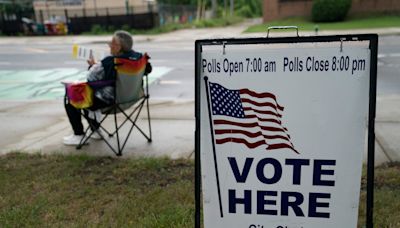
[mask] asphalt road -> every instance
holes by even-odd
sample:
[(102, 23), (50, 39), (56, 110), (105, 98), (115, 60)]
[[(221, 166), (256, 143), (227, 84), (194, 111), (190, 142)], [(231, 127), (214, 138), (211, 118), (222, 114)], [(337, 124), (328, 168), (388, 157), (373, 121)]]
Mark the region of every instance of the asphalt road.
[(400, 94), (400, 36), (384, 36), (379, 39), (378, 58), (378, 74), (377, 91), (378, 95), (389, 95)]
[[(25, 99), (23, 98), (31, 99), (35, 97), (49, 99), (59, 98), (62, 91), (59, 81), (65, 79), (75, 79), (84, 78), (84, 74), (86, 66), (85, 61), (73, 59), (71, 54), (72, 50), (71, 44), (22, 44), (16, 46), (0, 45), (0, 99)], [(139, 51), (146, 52), (152, 57), (151, 61), (155, 70), (150, 89), (152, 97), (158, 99), (194, 99), (194, 44), (192, 41), (144, 42), (135, 43), (135, 49)], [(378, 95), (400, 95), (400, 41), (399, 36), (382, 36), (379, 40), (378, 73)], [(108, 50), (107, 44), (102, 43), (97, 44), (91, 44), (85, 46), (101, 50)], [(30, 90), (38, 89), (41, 85), (42, 87), (39, 92), (37, 91), (20, 96), (20, 94)]]

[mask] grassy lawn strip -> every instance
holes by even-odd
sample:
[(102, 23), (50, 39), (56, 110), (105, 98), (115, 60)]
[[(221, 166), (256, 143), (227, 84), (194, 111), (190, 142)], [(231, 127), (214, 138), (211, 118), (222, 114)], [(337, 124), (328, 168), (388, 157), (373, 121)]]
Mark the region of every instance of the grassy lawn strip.
[(155, 159), (151, 158), (131, 159), (117, 159), (108, 157), (98, 158), (83, 156), (57, 156), (27, 155), (18, 153), (0, 157), (0, 227), (135, 227), (193, 227), (194, 205), (193, 162), (184, 160)]
[(245, 32), (266, 32), (268, 26), (280, 26), (291, 25), (298, 26), (300, 31), (314, 31), (316, 25), (320, 31), (327, 30), (337, 30), (360, 29), (380, 28), (395, 27), (400, 27), (400, 15), (382, 15), (380, 16), (350, 18), (345, 21), (341, 22), (327, 23), (316, 23), (306, 18), (302, 17), (297, 17), (274, 21), (266, 24), (261, 24), (252, 26), (248, 28)]
[[(385, 228), (396, 228), (400, 227), (400, 215), (399, 211), (400, 207), (400, 163), (398, 162), (396, 163), (386, 164), (376, 168), (375, 171), (375, 179), (374, 202), (374, 227)], [(360, 225), (361, 224), (365, 224), (366, 200), (366, 188), (367, 184), (366, 177), (366, 167), (364, 166), (362, 177), (361, 194), (359, 211), (359, 227), (365, 227)]]
[[(50, 156), (42, 155), (30, 155), (15, 153), (0, 157), (0, 227), (7, 227), (180, 227), (194, 227), (194, 162), (189, 160), (172, 160), (165, 158), (150, 158), (118, 159), (111, 157), (67, 156), (54, 155)], [(400, 207), (400, 163), (395, 163), (376, 168), (375, 203), (374, 215), (375, 219), (375, 227), (400, 227), (400, 215), (397, 211)], [(366, 180), (364, 171), (362, 182), (359, 227), (363, 227), (365, 222), (365, 214)]]
[[(166, 33), (182, 29), (199, 28), (206, 28), (223, 27), (233, 25), (244, 21), (242, 17), (233, 16), (231, 17), (222, 18), (208, 19), (196, 20), (190, 23), (168, 23), (164, 25), (150, 29), (144, 30), (133, 29), (126, 25), (122, 25), (121, 29), (128, 31), (134, 35), (155, 35), (159, 34)], [(115, 31), (114, 27), (107, 28), (103, 26), (99, 25), (94, 25), (91, 30), (82, 34), (89, 35), (112, 35)]]

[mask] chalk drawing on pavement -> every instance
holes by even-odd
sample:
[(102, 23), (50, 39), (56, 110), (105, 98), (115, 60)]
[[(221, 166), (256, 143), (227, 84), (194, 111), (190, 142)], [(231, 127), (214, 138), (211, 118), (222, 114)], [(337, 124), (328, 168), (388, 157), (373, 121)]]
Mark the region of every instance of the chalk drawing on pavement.
[[(33, 70), (0, 70), (0, 99), (5, 100), (43, 100), (60, 99), (64, 97), (65, 90), (63, 84), (62, 86), (61, 81), (85, 81), (87, 71), (75, 68), (53, 68), (55, 69)], [(166, 67), (154, 67), (152, 72), (149, 76), (149, 84), (150, 84), (173, 69)]]

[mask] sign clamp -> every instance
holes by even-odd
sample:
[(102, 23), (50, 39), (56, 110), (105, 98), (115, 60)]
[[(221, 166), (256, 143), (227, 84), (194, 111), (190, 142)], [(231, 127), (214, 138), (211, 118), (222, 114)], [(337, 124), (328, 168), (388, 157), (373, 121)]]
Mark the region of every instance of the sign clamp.
[(343, 52), (343, 41), (347, 40), (345, 39), (347, 38), (340, 38), (340, 52)]
[(269, 38), (269, 34), (270, 30), (288, 29), (294, 29), (296, 30), (296, 34), (298, 38), (299, 36), (298, 26), (271, 26), (267, 28), (267, 38)]
[(227, 42), (225, 41), (222, 42), (223, 48), (223, 55), (227, 54), (226, 53), (226, 46)]

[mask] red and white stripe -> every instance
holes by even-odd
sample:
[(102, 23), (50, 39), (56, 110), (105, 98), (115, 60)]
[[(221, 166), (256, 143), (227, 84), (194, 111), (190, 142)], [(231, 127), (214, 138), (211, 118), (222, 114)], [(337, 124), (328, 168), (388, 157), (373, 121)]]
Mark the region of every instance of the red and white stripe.
[(257, 93), (243, 88), (240, 92), (241, 100), (245, 115), (245, 118), (238, 118), (221, 115), (214, 116), (214, 127), (216, 143), (221, 144), (228, 143), (228, 142), (245, 144), (249, 148), (256, 148), (261, 146), (268, 150), (282, 149), (287, 148), (292, 150), (297, 153), (298, 152), (290, 140), (290, 136), (287, 128), (284, 127), (281, 120), (284, 108), (277, 103), (276, 96), (270, 93)]

